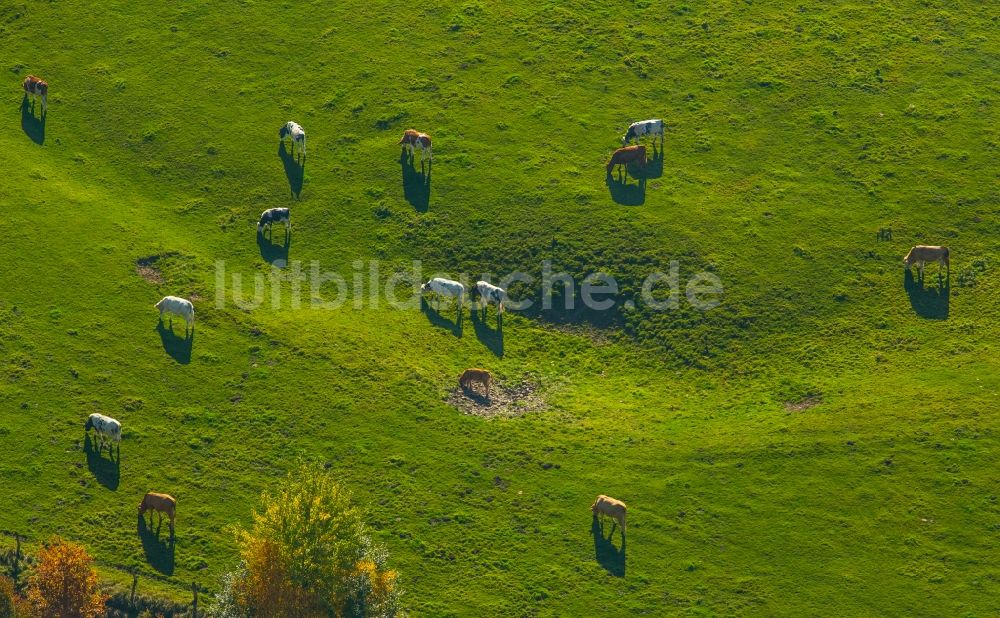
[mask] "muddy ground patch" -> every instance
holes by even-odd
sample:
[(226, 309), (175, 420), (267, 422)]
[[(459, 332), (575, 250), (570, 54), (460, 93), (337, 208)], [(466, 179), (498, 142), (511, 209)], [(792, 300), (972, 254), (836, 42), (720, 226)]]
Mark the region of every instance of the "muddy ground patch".
[(148, 282), (157, 285), (165, 282), (165, 278), (163, 272), (163, 262), (178, 255), (175, 251), (162, 254), (158, 254), (142, 257), (136, 260), (136, 272), (144, 279)]
[(795, 402), (789, 401), (785, 401), (784, 406), (785, 410), (789, 412), (802, 412), (822, 403), (821, 397), (817, 396), (811, 396)]
[(448, 393), (447, 402), (464, 414), (488, 418), (515, 418), (528, 413), (541, 411), (547, 408), (546, 402), (540, 391), (539, 383), (530, 379), (509, 383), (494, 383), (489, 398), (474, 389), (464, 390), (458, 385)]

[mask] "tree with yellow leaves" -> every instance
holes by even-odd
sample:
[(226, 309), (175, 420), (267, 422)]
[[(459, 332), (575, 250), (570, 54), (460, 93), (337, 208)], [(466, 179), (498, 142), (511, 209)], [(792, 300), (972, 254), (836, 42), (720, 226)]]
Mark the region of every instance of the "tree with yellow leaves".
[(93, 560), (81, 545), (54, 538), (37, 553), (37, 565), (29, 583), (27, 599), (41, 618), (96, 618), (103, 616), (107, 597), (98, 588), (98, 576), (92, 566)]
[(251, 616), (257, 618), (326, 618), (330, 616), (394, 616), (398, 614), (397, 573), (386, 568), (387, 556), (383, 549), (372, 544), (358, 509), (352, 505), (349, 493), (338, 485), (331, 474), (317, 467), (304, 466), (293, 472), (277, 494), (263, 496), (263, 510), (254, 514), (252, 529), (237, 531), (242, 561), (241, 568), (225, 578), (213, 615), (226, 618)]
[(242, 606), (254, 610), (253, 615), (258, 616), (309, 618), (325, 618), (327, 614), (318, 594), (309, 590), (292, 580), (289, 570), (287, 558), (283, 556), (279, 546), (270, 539), (251, 539), (244, 537), (241, 552), (245, 569), (245, 576), (237, 585), (236, 595)]

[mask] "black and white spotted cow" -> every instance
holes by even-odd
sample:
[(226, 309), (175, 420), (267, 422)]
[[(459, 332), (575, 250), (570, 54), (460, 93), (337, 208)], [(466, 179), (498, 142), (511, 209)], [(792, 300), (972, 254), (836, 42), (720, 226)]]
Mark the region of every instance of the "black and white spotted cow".
[(485, 313), (486, 308), (491, 304), (498, 305), (498, 313), (504, 313), (504, 303), (507, 299), (507, 292), (501, 288), (484, 281), (478, 281), (473, 288), (474, 295)]
[(303, 158), (306, 156), (306, 136), (304, 131), (300, 125), (293, 121), (288, 121), (279, 131), (279, 137), (283, 142), (286, 138), (292, 140), (292, 154), (294, 155), (297, 146)]
[(642, 121), (634, 122), (630, 125), (626, 133), (622, 138), (623, 145), (626, 145), (633, 140), (638, 144), (642, 136), (647, 135), (651, 135), (655, 137), (659, 136), (662, 145), (664, 134), (663, 121), (659, 119), (651, 119)]
[(290, 209), (286, 207), (282, 208), (271, 208), (266, 210), (261, 213), (257, 226), (258, 235), (262, 232), (266, 226), (268, 232), (271, 232), (272, 224), (276, 223), (285, 225), (286, 237), (290, 230)]
[(121, 430), (121, 426), (120, 422), (110, 417), (98, 413), (94, 413), (89, 416), (85, 426), (85, 432), (94, 429), (99, 453), (107, 443), (110, 453), (112, 444), (118, 445), (120, 450)]

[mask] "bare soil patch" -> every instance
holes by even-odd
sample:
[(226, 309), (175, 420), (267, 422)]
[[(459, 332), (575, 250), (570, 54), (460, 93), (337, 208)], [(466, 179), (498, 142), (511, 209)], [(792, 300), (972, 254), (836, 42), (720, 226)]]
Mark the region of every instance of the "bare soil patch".
[(787, 412), (800, 412), (813, 407), (821, 403), (822, 399), (819, 397), (810, 397), (797, 402), (785, 402), (784, 405)]
[(137, 266), (137, 271), (140, 276), (147, 281), (154, 284), (162, 284), (164, 281), (162, 274), (156, 268), (145, 266)]
[(522, 381), (512, 384), (494, 383), (489, 398), (475, 390), (464, 390), (459, 386), (449, 392), (446, 402), (465, 414), (488, 418), (515, 418), (531, 412), (542, 411), (548, 406), (540, 393), (538, 383), (531, 381)]
[(164, 283), (165, 279), (162, 272), (158, 266), (158, 262), (162, 259), (171, 257), (178, 254), (174, 253), (166, 253), (164, 254), (157, 254), (137, 259), (136, 262), (136, 270), (139, 275), (149, 283), (158, 284)]

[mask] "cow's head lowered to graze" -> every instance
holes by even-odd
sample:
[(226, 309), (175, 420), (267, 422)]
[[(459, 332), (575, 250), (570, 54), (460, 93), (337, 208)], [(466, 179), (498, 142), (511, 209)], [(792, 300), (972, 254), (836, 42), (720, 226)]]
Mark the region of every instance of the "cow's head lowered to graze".
[(417, 130), (411, 129), (406, 129), (398, 143), (401, 144), (413, 144), (417, 138), (420, 134)]

